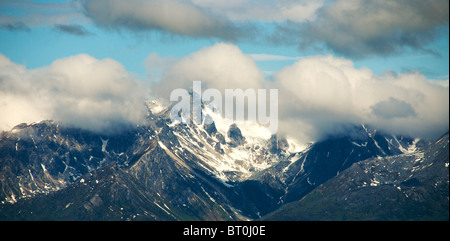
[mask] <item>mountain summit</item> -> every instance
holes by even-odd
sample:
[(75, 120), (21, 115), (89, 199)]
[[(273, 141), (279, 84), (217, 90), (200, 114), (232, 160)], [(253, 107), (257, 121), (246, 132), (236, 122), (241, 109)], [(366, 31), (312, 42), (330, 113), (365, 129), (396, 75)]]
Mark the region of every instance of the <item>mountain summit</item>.
[[(330, 180), (340, 177), (364, 160), (394, 160), (393, 157), (421, 153), (431, 144), (422, 140), (381, 134), (364, 126), (355, 126), (355, 132), (348, 136), (332, 137), (322, 141), (301, 146), (295, 140), (265, 132), (263, 127), (246, 123), (226, 125), (226, 122), (205, 107), (201, 110), (215, 120), (210, 124), (173, 124), (169, 117), (169, 108), (156, 101), (148, 102), (149, 110), (145, 123), (119, 134), (103, 135), (89, 131), (68, 127), (49, 121), (19, 125), (9, 132), (3, 132), (0, 137), (0, 219), (5, 220), (254, 220), (304, 199), (321, 188)], [(387, 169), (378, 166), (373, 175), (382, 175)], [(396, 182), (414, 185), (414, 180), (407, 179)]]

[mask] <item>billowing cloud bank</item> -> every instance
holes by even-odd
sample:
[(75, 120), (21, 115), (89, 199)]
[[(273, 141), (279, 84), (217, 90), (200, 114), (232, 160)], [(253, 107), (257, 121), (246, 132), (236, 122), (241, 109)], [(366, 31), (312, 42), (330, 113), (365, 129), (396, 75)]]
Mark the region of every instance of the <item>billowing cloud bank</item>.
[[(188, 56), (177, 61), (172, 61), (171, 65), (166, 66), (166, 71), (161, 74), (162, 80), (153, 86), (155, 92), (164, 97), (168, 97), (173, 89), (179, 88), (183, 88), (187, 89), (192, 88), (192, 81), (197, 80), (202, 81), (203, 88), (216, 88), (220, 90), (242, 88), (242, 89), (253, 88), (257, 89), (264, 83), (264, 77), (250, 56), (246, 55), (235, 45), (223, 43), (218, 43), (213, 46), (204, 48), (198, 51), (193, 53)], [(154, 57), (153, 53), (148, 57)]]
[(114, 0), (84, 0), (83, 5), (86, 13), (94, 22), (100, 26), (113, 29), (121, 29), (121, 28), (138, 31), (145, 30), (162, 31), (174, 34), (188, 36), (198, 38), (203, 37), (215, 37), (223, 39), (235, 39), (239, 37), (243, 34), (242, 29), (226, 19), (218, 16), (213, 15), (209, 12), (187, 1), (171, 0), (132, 0), (128, 1)]
[(49, 119), (72, 126), (86, 129), (107, 134), (113, 133), (137, 124), (146, 115), (144, 103), (145, 95), (143, 84), (132, 77), (121, 64), (111, 59), (98, 60), (88, 55), (84, 54), (56, 60), (49, 66), (41, 68), (30, 70), (21, 65), (12, 62), (0, 53), (0, 130), (9, 130), (14, 126), (23, 122), (29, 123)]
[(444, 33), (448, 32), (449, 19), (449, 0), (336, 0), (332, 1), (320, 0), (127, 0), (75, 0), (64, 3), (38, 3), (30, 1), (0, 1), (0, 7), (10, 10), (7, 14), (0, 15), (0, 28), (12, 31), (30, 31), (32, 26), (52, 26), (56, 31), (82, 36), (94, 35), (79, 24), (94, 24), (104, 29), (125, 30), (140, 32), (154, 32), (191, 38), (214, 39), (229, 41), (243, 40), (255, 43), (267, 43), (299, 46), (300, 49), (319, 49), (330, 50), (342, 56), (363, 58), (369, 56), (387, 56), (406, 52), (412, 49), (439, 55), (440, 49), (430, 45)]
[[(318, 47), (333, 51), (337, 54), (350, 57), (383, 56), (391, 55), (412, 49), (439, 54), (439, 50), (429, 48), (429, 44), (437, 38), (442, 29), (448, 27), (449, 20), (449, 0), (431, 0), (427, 1), (417, 0), (338, 0), (334, 1), (314, 0), (188, 0), (131, 0), (127, 1), (115, 0), (82, 0), (82, 6), (86, 16), (99, 26), (110, 29), (126, 29), (134, 31), (152, 31), (196, 38), (214, 38), (227, 41), (246, 40), (253, 42), (261, 41), (266, 43), (296, 45), (301, 49)], [(273, 29), (261, 27), (260, 23), (272, 23)]]
[(241, 52), (236, 45), (220, 43), (211, 47), (207, 47), (184, 58), (177, 60), (172, 59), (161, 75), (161, 79), (153, 88), (155, 94), (168, 98), (170, 91), (176, 88), (190, 88), (193, 80), (201, 80), (204, 88), (232, 89), (239, 88), (244, 90), (248, 88), (279, 88), (279, 131), (303, 140), (317, 140), (330, 135), (346, 134), (353, 125), (367, 124), (386, 133), (433, 138), (448, 130), (449, 118), (449, 94), (448, 81), (443, 85), (430, 80), (418, 72), (399, 74), (389, 72), (379, 75), (366, 68), (355, 68), (352, 61), (330, 55), (326, 56), (314, 56), (303, 58), (276, 73), (273, 81), (267, 81), (250, 56)]
[(306, 128), (308, 135), (318, 138), (347, 131), (344, 127), (349, 124), (368, 124), (387, 133), (426, 137), (435, 137), (448, 130), (449, 118), (449, 89), (435, 84), (427, 80), (421, 73), (415, 72), (402, 74), (388, 73), (377, 75), (368, 69), (356, 69), (351, 60), (330, 56), (314, 56), (300, 60), (293, 65), (285, 68), (276, 74), (276, 79), (283, 97), (280, 107), (283, 116), (282, 120), (292, 120), (284, 127), (295, 126)]
[[(337, 0), (326, 5), (317, 12), (317, 20), (296, 26), (297, 38), (302, 46), (309, 46), (316, 43), (322, 43), (327, 47), (335, 52), (346, 56), (359, 57), (374, 55), (386, 56), (394, 54), (410, 48), (434, 52), (435, 50), (426, 49), (428, 44), (434, 40), (440, 27), (448, 26), (449, 20), (449, 0), (432, 0), (428, 1), (414, 0)], [(292, 32), (286, 32), (286, 38), (291, 38)]]
[(433, 81), (418, 72), (412, 72), (400, 74), (389, 72), (379, 75), (366, 68), (356, 68), (350, 60), (330, 55), (305, 57), (275, 73), (272, 80), (265, 80), (262, 72), (256, 65), (252, 57), (243, 53), (235, 44), (219, 43), (178, 59), (171, 57), (166, 59), (153, 53), (148, 56), (147, 67), (157, 66), (159, 79), (148, 89), (125, 70), (121, 64), (111, 59), (99, 60), (84, 54), (56, 60), (49, 66), (31, 70), (12, 62), (0, 54), (0, 130), (8, 130), (20, 123), (50, 119), (73, 126), (104, 133), (109, 133), (138, 124), (146, 114), (146, 108), (143, 104), (147, 90), (160, 97), (169, 98), (171, 91), (177, 88), (191, 89), (193, 80), (202, 80), (202, 88), (231, 89), (247, 89), (274, 88), (279, 90), (279, 132), (292, 136), (304, 141), (316, 141), (331, 135), (345, 134), (355, 125), (366, 124), (386, 133), (417, 137), (434, 138), (448, 130), (449, 120), (449, 92), (448, 81)]

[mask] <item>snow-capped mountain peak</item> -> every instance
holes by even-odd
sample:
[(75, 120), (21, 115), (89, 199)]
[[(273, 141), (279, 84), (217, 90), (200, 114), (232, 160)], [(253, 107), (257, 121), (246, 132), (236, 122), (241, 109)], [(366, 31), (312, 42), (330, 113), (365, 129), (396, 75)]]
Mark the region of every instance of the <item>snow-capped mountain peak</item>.
[[(55, 207), (42, 206), (42, 211), (50, 211), (66, 217), (67, 212), (81, 212), (90, 217), (97, 218), (92, 211), (98, 208), (104, 208), (100, 213), (110, 215), (115, 218), (143, 216), (147, 219), (176, 220), (190, 218), (202, 220), (244, 220), (258, 218), (289, 202), (299, 200), (317, 187), (346, 170), (354, 164), (363, 160), (388, 157), (394, 155), (416, 155), (429, 144), (424, 140), (395, 136), (385, 135), (364, 125), (354, 127), (351, 135), (332, 137), (312, 143), (304, 144), (287, 136), (273, 135), (263, 126), (256, 123), (244, 122), (234, 123), (223, 118), (207, 106), (202, 106), (202, 114), (211, 118), (213, 122), (189, 123), (173, 123), (170, 118), (171, 104), (155, 100), (148, 102), (149, 112), (143, 124), (119, 134), (107, 135), (65, 126), (51, 121), (19, 125), (10, 132), (0, 133), (1, 199), (0, 213), (14, 213), (20, 209), (20, 215), (29, 215), (21, 210), (32, 208), (25, 200), (39, 197), (42, 203), (56, 202)], [(130, 207), (123, 210), (117, 208), (125, 203)], [(33, 214), (41, 208), (33, 206)], [(9, 203), (20, 206), (1, 206)], [(72, 201), (66, 202), (69, 195)]]

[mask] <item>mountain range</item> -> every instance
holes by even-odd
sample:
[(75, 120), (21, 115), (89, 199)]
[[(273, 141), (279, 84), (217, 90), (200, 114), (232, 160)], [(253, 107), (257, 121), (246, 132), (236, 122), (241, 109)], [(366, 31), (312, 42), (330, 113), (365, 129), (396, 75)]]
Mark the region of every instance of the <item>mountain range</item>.
[(449, 154), (448, 133), (436, 141), (428, 141), (415, 138), (387, 135), (364, 125), (351, 126), (349, 135), (333, 136), (317, 142), (304, 144), (281, 135), (272, 135), (259, 125), (244, 123), (228, 124), (205, 106), (201, 111), (215, 121), (210, 124), (173, 124), (170, 119), (170, 107), (158, 101), (149, 101), (147, 119), (139, 126), (108, 135), (72, 127), (46, 120), (37, 123), (16, 125), (11, 131), (0, 133), (0, 220), (7, 220), (448, 220), (449, 196), (448, 158)]

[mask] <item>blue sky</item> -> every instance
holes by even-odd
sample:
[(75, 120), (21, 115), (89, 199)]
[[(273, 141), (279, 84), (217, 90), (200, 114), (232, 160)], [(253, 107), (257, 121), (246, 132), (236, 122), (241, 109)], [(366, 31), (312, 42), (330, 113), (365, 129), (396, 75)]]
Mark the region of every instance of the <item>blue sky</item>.
[(49, 1), (15, 0), (0, 0), (0, 130), (9, 129), (19, 123), (51, 119), (93, 129), (109, 129), (113, 123), (126, 121), (135, 125), (142, 110), (129, 107), (139, 105), (140, 98), (167, 94), (167, 90), (192, 85), (192, 80), (200, 80), (209, 87), (262, 88), (269, 86), (280, 90), (280, 131), (290, 133), (293, 128), (305, 132), (296, 134), (299, 139), (316, 140), (344, 129), (345, 124), (370, 124), (389, 133), (428, 137), (440, 135), (448, 129), (449, 119), (449, 0), (182, 0), (57, 0)]

